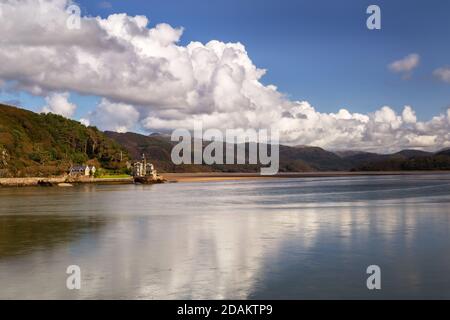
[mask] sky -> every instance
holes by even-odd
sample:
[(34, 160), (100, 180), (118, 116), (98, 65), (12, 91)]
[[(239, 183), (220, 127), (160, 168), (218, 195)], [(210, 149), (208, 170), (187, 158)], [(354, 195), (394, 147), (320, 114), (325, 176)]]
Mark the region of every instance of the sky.
[[(8, 22), (0, 27), (1, 44), (0, 59), (7, 62), (0, 69), (0, 100), (39, 112), (54, 112), (104, 129), (148, 133), (156, 131), (169, 131), (201, 120), (207, 128), (263, 128), (271, 126), (281, 130), (282, 143), (315, 145), (330, 149), (364, 149), (372, 151), (389, 152), (405, 148), (432, 150), (450, 147), (450, 18), (450, 1), (377, 1), (227, 0), (158, 1), (148, 0), (107, 1), (25, 0), (0, 0), (0, 14), (9, 16)], [(66, 25), (68, 15), (64, 10), (74, 3), (82, 10), (80, 30), (69, 30)], [(381, 30), (368, 30), (366, 8), (373, 3), (381, 8)], [(12, 56), (11, 51), (22, 53)]]
[[(450, 65), (450, 3), (446, 1), (365, 1), (357, 0), (341, 1), (267, 0), (263, 1), (247, 0), (153, 1), (130, 0), (126, 1), (109, 1), (111, 8), (104, 8), (93, 1), (81, 1), (82, 8), (91, 14), (105, 16), (114, 12), (126, 12), (132, 15), (143, 14), (149, 16), (150, 24), (165, 23), (186, 28), (181, 43), (186, 44), (192, 41), (207, 42), (213, 38), (226, 42), (240, 42), (244, 44), (255, 65), (268, 70), (262, 82), (268, 84), (274, 84), (293, 99), (308, 100), (322, 111), (333, 112), (342, 107), (348, 107), (357, 112), (371, 112), (386, 104), (399, 110), (405, 105), (413, 105), (420, 119), (429, 119), (431, 111), (439, 112), (450, 106), (450, 91), (448, 85), (435, 81), (431, 74), (434, 69), (443, 65)], [(403, 81), (398, 75), (387, 72), (387, 64), (416, 52), (422, 57), (421, 65), (409, 81)], [(371, 31), (366, 28), (366, 8), (371, 4), (378, 4), (382, 10), (382, 31)]]

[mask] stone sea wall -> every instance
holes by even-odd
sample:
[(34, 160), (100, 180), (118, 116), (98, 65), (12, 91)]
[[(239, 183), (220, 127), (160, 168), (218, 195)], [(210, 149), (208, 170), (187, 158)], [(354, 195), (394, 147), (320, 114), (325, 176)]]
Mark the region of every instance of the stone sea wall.
[(0, 186), (13, 186), (11, 187), (18, 186), (16, 187), (25, 186), (29, 186), (50, 185), (54, 185), (65, 182), (66, 178), (66, 177), (43, 178), (33, 177), (29, 177), (31, 178), (0, 178)]
[(36, 186), (50, 186), (57, 185), (61, 183), (133, 183), (133, 178), (103, 178), (81, 177), (75, 177), (62, 176), (60, 177), (54, 177), (42, 178), (38, 177), (20, 178), (0, 178), (0, 187), (13, 187)]

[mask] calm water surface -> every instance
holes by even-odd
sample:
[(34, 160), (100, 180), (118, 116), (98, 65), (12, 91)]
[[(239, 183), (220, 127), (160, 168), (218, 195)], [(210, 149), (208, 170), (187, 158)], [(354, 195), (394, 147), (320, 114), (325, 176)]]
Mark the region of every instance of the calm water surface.
[[(168, 184), (148, 186), (138, 185), (84, 185), (71, 188), (0, 188), (0, 299), (20, 298), (29, 299), (55, 298), (68, 299), (101, 298), (146, 299), (218, 299), (393, 298), (450, 298), (450, 175), (279, 179), (275, 180)], [(382, 289), (376, 292), (366, 289), (366, 267), (373, 264), (380, 265), (382, 273)], [(80, 265), (82, 274), (82, 289), (70, 291), (66, 289), (66, 268), (70, 265)]]

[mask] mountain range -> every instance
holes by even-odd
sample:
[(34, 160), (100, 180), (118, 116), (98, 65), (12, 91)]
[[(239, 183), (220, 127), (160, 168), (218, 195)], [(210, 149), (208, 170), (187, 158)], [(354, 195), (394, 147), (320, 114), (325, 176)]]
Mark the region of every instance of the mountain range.
[[(170, 136), (162, 134), (145, 135), (134, 133), (103, 132), (92, 126), (87, 127), (78, 122), (53, 114), (36, 113), (7, 105), (0, 104), (0, 177), (31, 176), (45, 176), (62, 174), (75, 164), (91, 164), (112, 172), (127, 172), (127, 164), (130, 160), (139, 159), (143, 153), (154, 164), (159, 172), (260, 172), (260, 165), (220, 165), (192, 164), (174, 165), (171, 160), (171, 151), (176, 142), (170, 141)], [(450, 170), (450, 149), (442, 150), (434, 153), (416, 150), (405, 150), (392, 154), (381, 154), (350, 150), (330, 152), (319, 147), (307, 146), (290, 146), (280, 145), (280, 172), (323, 171), (379, 171), (422, 170)]]
[[(404, 150), (391, 154), (381, 154), (358, 151), (342, 151), (330, 152), (319, 147), (307, 146), (290, 146), (280, 145), (280, 172), (321, 171), (390, 171), (413, 170), (450, 170), (450, 149), (444, 150), (435, 153), (418, 150)], [(177, 142), (171, 142), (170, 136), (161, 134), (142, 135), (135, 133), (121, 133), (106, 131), (105, 134), (125, 148), (132, 158), (139, 159), (143, 153), (150, 158), (159, 170), (167, 172), (196, 172), (209, 171), (232, 172), (252, 172), (259, 171), (260, 165), (185, 165), (177, 166), (172, 163), (170, 156), (172, 148)]]

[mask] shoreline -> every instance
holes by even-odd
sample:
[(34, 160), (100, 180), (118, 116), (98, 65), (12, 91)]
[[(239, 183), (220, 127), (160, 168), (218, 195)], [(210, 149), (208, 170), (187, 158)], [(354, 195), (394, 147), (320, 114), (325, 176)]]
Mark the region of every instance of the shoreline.
[(290, 172), (280, 173), (270, 176), (263, 176), (258, 173), (235, 173), (213, 172), (187, 173), (162, 173), (167, 182), (205, 182), (222, 181), (245, 180), (259, 180), (291, 178), (331, 177), (341, 177), (364, 176), (377, 176), (404, 175), (402, 176), (411, 175), (427, 175), (450, 174), (450, 171), (435, 170), (437, 171), (385, 171), (381, 172), (377, 171), (368, 172), (362, 171), (355, 172), (343, 171), (334, 171), (312, 172)]
[(60, 184), (74, 184), (72, 185), (81, 184), (130, 184), (134, 183), (133, 177), (121, 178), (86, 178), (72, 179), (66, 176), (61, 176), (59, 177), (32, 177), (10, 178), (0, 178), (0, 187), (20, 187), (43, 186), (57, 186)]
[[(207, 182), (233, 181), (246, 180), (265, 180), (272, 179), (295, 178), (340, 177), (375, 176), (397, 176), (420, 175), (431, 175), (450, 174), (450, 171), (435, 170), (437, 171), (392, 171), (374, 172), (365, 171), (354, 172), (334, 171), (312, 172), (290, 172), (280, 173), (270, 176), (263, 176), (258, 173), (239, 173), (211, 172), (187, 173), (161, 173), (167, 183)], [(34, 177), (12, 178), (0, 178), (0, 187), (18, 187), (41, 186), (57, 186), (61, 184), (134, 184), (133, 177), (121, 178), (90, 178), (74, 180), (65, 176), (60, 177)]]

